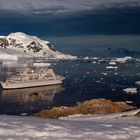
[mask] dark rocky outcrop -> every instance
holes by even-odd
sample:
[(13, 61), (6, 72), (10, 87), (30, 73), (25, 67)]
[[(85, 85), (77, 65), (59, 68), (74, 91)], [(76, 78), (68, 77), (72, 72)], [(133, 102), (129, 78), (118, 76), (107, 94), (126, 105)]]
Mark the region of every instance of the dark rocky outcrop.
[(1, 48), (5, 48), (10, 45), (9, 44), (8, 40), (4, 37), (5, 38), (0, 38), (0, 46)]

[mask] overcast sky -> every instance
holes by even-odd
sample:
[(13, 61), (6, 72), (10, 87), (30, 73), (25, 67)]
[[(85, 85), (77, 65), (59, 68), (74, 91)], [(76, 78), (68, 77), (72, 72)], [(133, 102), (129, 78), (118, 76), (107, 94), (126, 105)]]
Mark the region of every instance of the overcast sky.
[(25, 33), (30, 34), (41, 36), (66, 36), (95, 35), (100, 34), (111, 35), (134, 34), (140, 34), (140, 0), (0, 0), (0, 34), (3, 35), (8, 34), (12, 32), (16, 32), (20, 31)]
[(3, 10), (10, 10), (23, 13), (28, 13), (28, 12), (37, 14), (48, 13), (55, 13), (53, 14), (62, 13), (73, 12), (97, 9), (98, 8), (116, 6), (125, 6), (132, 5), (130, 6), (136, 5), (140, 5), (140, 0), (0, 0), (0, 9)]

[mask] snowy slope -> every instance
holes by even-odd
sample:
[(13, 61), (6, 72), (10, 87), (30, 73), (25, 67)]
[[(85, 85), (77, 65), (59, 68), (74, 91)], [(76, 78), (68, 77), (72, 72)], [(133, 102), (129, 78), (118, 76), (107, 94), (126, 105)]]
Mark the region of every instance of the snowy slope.
[(35, 139), (38, 140), (119, 140), (139, 140), (140, 138), (140, 121), (138, 118), (130, 117), (119, 118), (113, 117), (110, 115), (107, 117), (101, 117), (85, 116), (70, 118), (64, 120), (46, 119), (37, 118), (29, 117), (7, 116), (0, 116), (0, 139), (5, 140), (9, 139), (10, 140), (24, 140), (22, 139), (31, 140)]
[[(30, 56), (37, 57), (44, 57), (60, 59), (72, 59), (76, 58), (76, 57), (69, 55), (64, 54), (57, 51), (49, 41), (42, 40), (35, 36), (30, 36), (21, 32), (16, 32), (18, 33), (12, 33), (7, 36), (0, 36), (0, 47), (2, 48), (12, 50), (10, 49), (17, 51), (15, 52), (16, 54), (18, 50), (18, 53), (23, 53)], [(0, 51), (2, 51), (1, 49)]]
[(14, 61), (18, 60), (18, 57), (27, 57), (25, 58), (29, 57), (28, 58), (30, 57), (31, 59), (32, 56), (24, 53), (22, 52), (17, 51), (19, 50), (7, 49), (0, 48), (0, 59), (5, 60), (16, 60)]

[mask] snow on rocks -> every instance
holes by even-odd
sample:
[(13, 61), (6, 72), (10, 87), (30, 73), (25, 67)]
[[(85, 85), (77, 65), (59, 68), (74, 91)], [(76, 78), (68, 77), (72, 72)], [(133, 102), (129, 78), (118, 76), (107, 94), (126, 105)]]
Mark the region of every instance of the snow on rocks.
[(35, 36), (30, 36), (21, 32), (16, 32), (18, 33), (12, 33), (7, 36), (0, 36), (0, 46), (1, 48), (10, 49), (18, 51), (18, 53), (22, 53), (33, 56), (34, 57), (45, 57), (49, 58), (64, 59), (76, 59), (77, 57), (75, 56), (64, 54), (60, 52), (57, 51), (49, 41), (43, 40)]
[(137, 89), (138, 88), (127, 88), (123, 89), (124, 92), (129, 93), (130, 93), (134, 94), (138, 92)]

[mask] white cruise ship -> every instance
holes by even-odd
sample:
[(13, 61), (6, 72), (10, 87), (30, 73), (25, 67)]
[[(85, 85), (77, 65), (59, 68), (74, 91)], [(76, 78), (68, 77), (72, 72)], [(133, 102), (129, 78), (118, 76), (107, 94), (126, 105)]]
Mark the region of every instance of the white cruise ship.
[(62, 83), (65, 78), (63, 76), (59, 75), (55, 75), (55, 74), (52, 68), (41, 68), (36, 71), (30, 70), (32, 71), (24, 71), (24, 72), (11, 77), (5, 80), (5, 82), (0, 82), (3, 89), (13, 89), (24, 88), (35, 87), (44, 86), (53, 85), (62, 84)]

